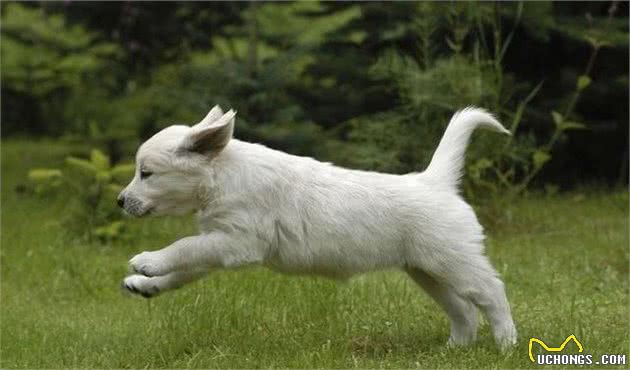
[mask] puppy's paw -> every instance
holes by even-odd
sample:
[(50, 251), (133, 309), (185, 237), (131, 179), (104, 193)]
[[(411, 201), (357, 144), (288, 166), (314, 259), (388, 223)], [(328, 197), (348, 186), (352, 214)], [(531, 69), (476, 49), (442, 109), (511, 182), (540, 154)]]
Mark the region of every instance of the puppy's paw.
[(501, 352), (508, 352), (514, 349), (517, 343), (517, 333), (516, 329), (513, 324), (507, 325), (507, 327), (500, 331), (499, 335), (496, 336), (497, 343)]
[(129, 268), (131, 272), (140, 274), (149, 277), (166, 275), (169, 271), (166, 262), (157, 250), (156, 252), (143, 252), (133, 257), (129, 262)]
[(160, 289), (152, 280), (151, 282), (152, 278), (146, 276), (140, 275), (132, 275), (125, 278), (122, 285), (124, 289), (134, 294), (140, 295), (146, 298), (150, 298), (155, 296), (160, 293)]

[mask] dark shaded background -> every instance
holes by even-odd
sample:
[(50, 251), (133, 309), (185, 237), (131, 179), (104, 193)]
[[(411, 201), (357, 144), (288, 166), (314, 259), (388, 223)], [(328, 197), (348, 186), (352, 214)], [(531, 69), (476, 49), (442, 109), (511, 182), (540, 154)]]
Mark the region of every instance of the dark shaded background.
[[(568, 189), (580, 183), (625, 184), (628, 178), (628, 3), (594, 2), (524, 3), (519, 17), (518, 3), (370, 3), (129, 2), (2, 2), (2, 139), (20, 136), (79, 140), (105, 149), (116, 162), (129, 156), (137, 144), (163, 126), (176, 122), (196, 123), (216, 103), (239, 110), (237, 136), (294, 153), (313, 156), (349, 166), (396, 172), (419, 170), (425, 165), (450, 114), (459, 107), (474, 103), (496, 111), (505, 123), (514, 107), (541, 81), (544, 85), (526, 108), (515, 145), (541, 146), (554, 128), (550, 112), (562, 110), (575, 90), (577, 77), (584, 73), (593, 49), (589, 39), (595, 35), (602, 43), (590, 72), (592, 83), (581, 94), (569, 118), (585, 125), (586, 129), (565, 132), (551, 151), (551, 159), (537, 176), (533, 186), (549, 183)], [(499, 29), (504, 41), (514, 29), (501, 64), (503, 83), (494, 100), (482, 94), (472, 99), (458, 98), (445, 104), (432, 104), (432, 93), (436, 102), (467, 87), (452, 83), (446, 88), (433, 89), (438, 61), (462, 67), (483, 49), (489, 55), (494, 54), (492, 31)], [(407, 69), (429, 82), (413, 91), (405, 86)], [(391, 54), (402, 61), (386, 73), (377, 72)], [(479, 64), (481, 84), (494, 79), (486, 77), (486, 64)], [(423, 36), (428, 43), (432, 63), (421, 51)], [(459, 38), (461, 50), (448, 43)], [(497, 85), (491, 82), (481, 88), (489, 91)]]

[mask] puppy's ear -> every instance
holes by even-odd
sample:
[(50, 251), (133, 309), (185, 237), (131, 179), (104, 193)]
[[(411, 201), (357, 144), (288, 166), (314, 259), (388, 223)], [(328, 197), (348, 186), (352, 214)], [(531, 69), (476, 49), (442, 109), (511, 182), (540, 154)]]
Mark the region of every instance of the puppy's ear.
[(216, 121), (223, 116), (224, 113), (219, 105), (215, 105), (200, 122), (193, 126), (195, 128), (211, 124)]
[[(183, 150), (209, 155), (216, 155), (227, 145), (233, 134), (236, 112), (230, 110), (212, 123), (198, 124), (192, 127), (190, 132), (184, 139), (180, 147)], [(211, 111), (208, 116), (213, 112)]]

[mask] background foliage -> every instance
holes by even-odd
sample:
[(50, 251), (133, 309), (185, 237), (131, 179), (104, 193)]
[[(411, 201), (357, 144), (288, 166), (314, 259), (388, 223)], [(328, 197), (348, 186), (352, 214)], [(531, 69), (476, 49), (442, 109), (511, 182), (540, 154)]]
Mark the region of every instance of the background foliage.
[(2, 135), (53, 136), (88, 143), (105, 151), (115, 163), (129, 156), (136, 144), (160, 128), (176, 122), (194, 123), (215, 103), (239, 110), (237, 136), (298, 154), (310, 155), (351, 167), (396, 172), (423, 170), (452, 112), (466, 105), (480, 105), (496, 113), (516, 134), (512, 140), (489, 135), (471, 150), (468, 191), (483, 193), (509, 188), (521, 192), (534, 180), (554, 185), (548, 188), (569, 188), (580, 182), (626, 183), (627, 179), (628, 91), (628, 3), (592, 2), (568, 3), (329, 3), (307, 2), (275, 3), (190, 3), (114, 2), (90, 2), (2, 3)]

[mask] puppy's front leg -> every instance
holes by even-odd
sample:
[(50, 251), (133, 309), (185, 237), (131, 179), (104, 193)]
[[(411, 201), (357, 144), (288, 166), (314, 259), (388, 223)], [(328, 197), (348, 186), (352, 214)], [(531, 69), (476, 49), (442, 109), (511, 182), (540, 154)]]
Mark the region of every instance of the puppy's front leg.
[(189, 271), (204, 268), (226, 268), (261, 263), (264, 257), (264, 247), (258, 238), (252, 237), (245, 233), (234, 235), (221, 232), (213, 232), (213, 233), (183, 238), (160, 250), (141, 253), (132, 258), (129, 262), (132, 271), (145, 276), (161, 276), (176, 271)]
[(143, 275), (136, 274), (126, 277), (123, 283), (123, 287), (132, 293), (141, 295), (146, 298), (149, 298), (168, 290), (176, 289), (200, 278), (207, 274), (207, 270), (194, 270), (190, 271), (177, 271), (161, 276), (148, 277)]

